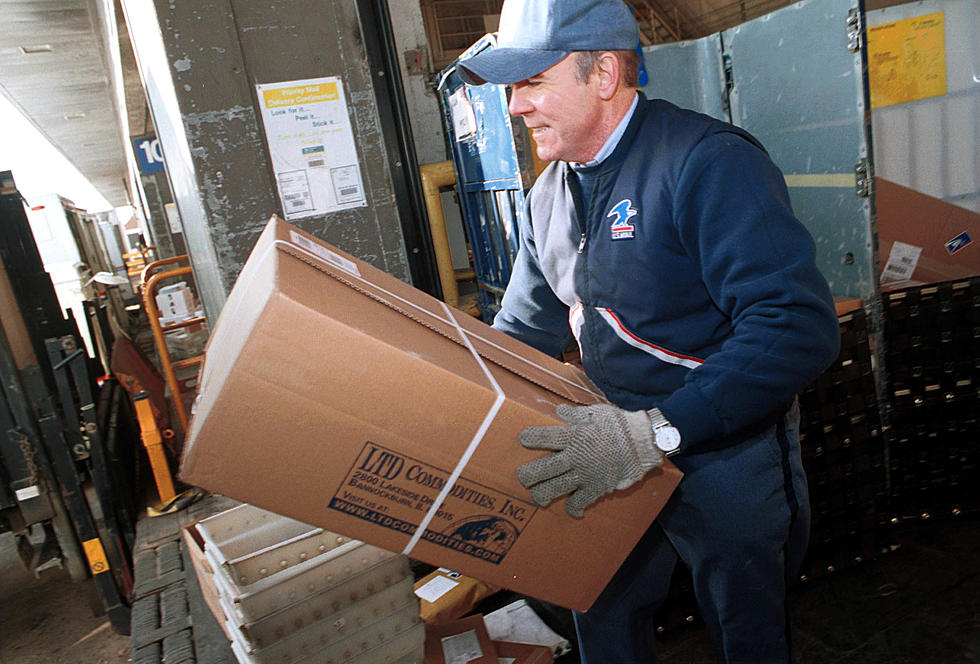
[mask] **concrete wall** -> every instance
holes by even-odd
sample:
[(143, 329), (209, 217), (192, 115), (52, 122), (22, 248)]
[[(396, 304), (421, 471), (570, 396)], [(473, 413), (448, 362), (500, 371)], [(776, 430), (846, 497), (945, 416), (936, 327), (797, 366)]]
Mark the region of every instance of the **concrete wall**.
[[(449, 159), (445, 144), (445, 133), (441, 119), (441, 112), (438, 100), (434, 92), (433, 73), (428, 72), (432, 60), (418, 0), (388, 1), (403, 80), (406, 100), (409, 110), (416, 152), (419, 164), (432, 163)], [(421, 71), (416, 67), (421, 64)]]

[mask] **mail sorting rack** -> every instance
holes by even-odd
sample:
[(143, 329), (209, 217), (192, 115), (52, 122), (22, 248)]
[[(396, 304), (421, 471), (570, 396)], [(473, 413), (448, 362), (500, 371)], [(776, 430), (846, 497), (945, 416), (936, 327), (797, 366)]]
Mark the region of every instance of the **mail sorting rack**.
[(891, 505), (896, 522), (980, 513), (980, 427), (977, 420), (980, 407), (980, 276), (966, 279), (905, 287), (884, 294), (886, 361), (888, 372), (888, 408), (892, 434), (889, 459)]
[(887, 441), (874, 385), (868, 315), (861, 307), (838, 316), (841, 338), (839, 355), (833, 364), (800, 394), (800, 433), (803, 463), (807, 476), (811, 509), (810, 543), (801, 573), (802, 579), (813, 579), (873, 558), (891, 549), (888, 503), (886, 453)]
[(216, 616), (229, 639), (237, 661), (248, 664), (343, 663), (422, 664), (424, 633), (407, 558), (252, 506), (242, 504), (201, 521), (195, 526), (204, 543), (204, 555), (212, 574), (211, 583), (201, 585), (215, 588), (222, 615)]
[[(533, 180), (533, 164), (530, 141), (522, 122), (513, 122), (507, 110), (507, 87), (491, 84), (472, 86), (465, 84), (459, 76), (454, 63), (440, 74), (437, 86), (447, 129), (448, 141), (457, 177), (457, 186), (463, 220), (479, 288), (478, 303), (485, 321), (490, 323), (500, 306), (500, 300), (510, 278), (519, 243), (518, 226), (527, 192)], [(492, 46), (494, 37), (487, 34), (459, 57), (464, 59)]]

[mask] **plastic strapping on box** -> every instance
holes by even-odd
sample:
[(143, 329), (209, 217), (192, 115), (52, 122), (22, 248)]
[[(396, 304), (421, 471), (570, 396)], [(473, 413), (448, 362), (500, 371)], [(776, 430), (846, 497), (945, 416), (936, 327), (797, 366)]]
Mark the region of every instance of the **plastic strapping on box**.
[(402, 552), (405, 556), (411, 552), (453, 488), (459, 477), (478, 447), (486, 433), (506, 399), (505, 394), (497, 382), (481, 357), (474, 348), (467, 335), (453, 316), (449, 308), (445, 303), (441, 303), (446, 314), (458, 331), (463, 341), (474, 357), (496, 393), (496, 398), (480, 426), (462, 455), (452, 473), (408, 543)]
[[(330, 276), (343, 282), (374, 299), (398, 311), (394, 301), (443, 323), (452, 325), (462, 332), (461, 328), (452, 316), (447, 319), (375, 284), (357, 274), (345, 271), (346, 276), (366, 284), (372, 289), (379, 291), (393, 300), (387, 301), (370, 292), (364, 291), (349, 283), (332, 272), (324, 271)], [(467, 333), (471, 337), (525, 364), (531, 364), (539, 370), (577, 390), (584, 392), (600, 399), (604, 399), (603, 395), (589, 389), (562, 376), (533, 363), (509, 350), (477, 334)], [(266, 259), (273, 248), (281, 245), (289, 253), (296, 251), (316, 261), (317, 265), (328, 265), (335, 270), (344, 270), (334, 263), (292, 242), (278, 239), (273, 242), (260, 259), (260, 263)], [(540, 385), (540, 383), (517, 371), (513, 368), (501, 365), (505, 368), (526, 378)], [(470, 346), (471, 350), (478, 353)]]

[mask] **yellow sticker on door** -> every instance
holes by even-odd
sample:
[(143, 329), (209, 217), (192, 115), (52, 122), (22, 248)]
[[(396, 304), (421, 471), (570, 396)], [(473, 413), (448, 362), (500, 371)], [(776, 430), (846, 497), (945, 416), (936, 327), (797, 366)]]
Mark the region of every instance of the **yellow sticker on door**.
[(878, 108), (947, 94), (945, 28), (943, 11), (931, 14), (868, 27), (868, 70), (871, 106)]
[(87, 557), (91, 571), (95, 575), (109, 571), (110, 567), (105, 554), (102, 544), (98, 538), (94, 538), (83, 542), (83, 547)]

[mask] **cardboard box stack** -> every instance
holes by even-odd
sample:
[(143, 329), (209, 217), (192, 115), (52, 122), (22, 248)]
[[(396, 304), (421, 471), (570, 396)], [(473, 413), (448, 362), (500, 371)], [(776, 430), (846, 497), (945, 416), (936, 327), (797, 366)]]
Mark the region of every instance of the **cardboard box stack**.
[(241, 505), (191, 524), (184, 535), (206, 602), (222, 626), (238, 661), (244, 664), (281, 664), (318, 662), (325, 664), (422, 664), (424, 633), (407, 558), (249, 505)]
[(207, 346), (196, 409), (184, 451), (180, 477), (188, 483), (503, 587), (570, 608), (587, 610), (670, 497), (682, 474), (668, 462), (629, 489), (602, 498), (579, 520), (565, 514), (564, 500), (538, 507), (516, 479), (515, 467), (543, 454), (520, 446), (517, 435), (527, 426), (564, 424), (554, 413), (559, 403), (590, 404), (604, 399), (580, 370), (548, 356), (276, 218), (264, 230), (226, 302)]

